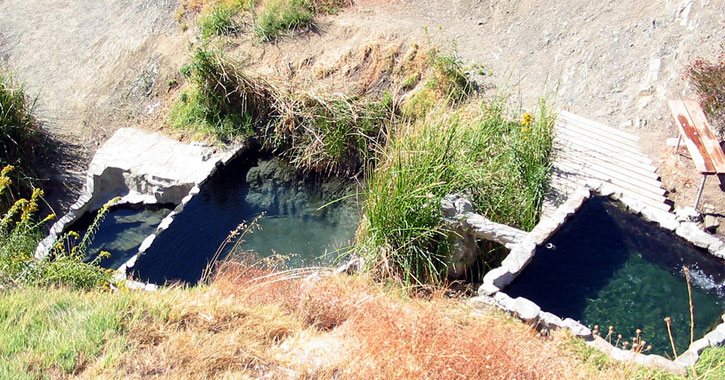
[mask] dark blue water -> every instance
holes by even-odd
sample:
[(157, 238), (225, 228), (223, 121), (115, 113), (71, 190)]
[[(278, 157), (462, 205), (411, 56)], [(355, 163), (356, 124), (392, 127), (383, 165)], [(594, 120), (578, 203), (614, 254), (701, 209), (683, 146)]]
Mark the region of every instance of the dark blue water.
[[(159, 206), (140, 206), (136, 207), (130, 206), (120, 206), (111, 208), (101, 223), (95, 237), (88, 249), (87, 253), (90, 261), (96, 257), (100, 251), (107, 251), (112, 255), (99, 261), (102, 267), (116, 269), (136, 254), (142, 241), (154, 231), (164, 217), (170, 213), (172, 205), (163, 205)], [(69, 230), (84, 233), (95, 217), (96, 211), (85, 215), (70, 227)]]
[(611, 324), (626, 339), (630, 339), (638, 328), (643, 331), (645, 340), (653, 346), (653, 353), (672, 355), (664, 318), (671, 317), (677, 349), (680, 354), (689, 346), (690, 322), (688, 292), (682, 268), (688, 266), (692, 272), (696, 340), (718, 324), (725, 309), (725, 262), (705, 253), (676, 236), (621, 209), (617, 204), (602, 198), (593, 198), (558, 232), (549, 241), (555, 249), (539, 248), (533, 261), (506, 291), (512, 297), (523, 296), (537, 303), (543, 310), (578, 320), (589, 326), (600, 325), (604, 335)]
[(337, 202), (333, 202), (355, 191), (348, 181), (334, 180), (324, 182), (300, 176), (281, 160), (246, 156), (234, 160), (227, 166), (219, 169), (194, 198), (187, 204), (168, 229), (159, 235), (145, 255), (141, 256), (131, 270), (137, 279), (159, 284), (178, 281), (192, 284), (198, 282), (219, 248), (230, 233), (242, 223), (249, 224), (257, 219), (255, 227), (239, 238), (233, 239), (223, 247), (220, 259), (224, 259), (235, 245), (238, 254), (249, 252), (262, 257), (277, 255), (284, 256), (288, 268), (329, 264), (350, 245), (359, 220), (359, 213), (354, 199), (350, 198)]

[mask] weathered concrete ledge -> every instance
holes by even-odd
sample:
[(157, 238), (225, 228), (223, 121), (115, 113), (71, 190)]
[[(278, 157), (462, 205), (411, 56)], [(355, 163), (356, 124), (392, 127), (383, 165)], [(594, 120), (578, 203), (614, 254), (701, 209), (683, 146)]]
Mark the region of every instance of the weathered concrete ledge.
[[(673, 214), (648, 207), (619, 189), (607, 183), (592, 181), (577, 191), (549, 217), (541, 220), (530, 233), (517, 234), (515, 243), (509, 243), (510, 253), (503, 261), (501, 266), (493, 269), (486, 274), (478, 291), (479, 296), (470, 299), (470, 304), (477, 309), (495, 307), (510, 313), (540, 330), (547, 330), (563, 328), (569, 329), (574, 335), (583, 339), (591, 346), (598, 349), (616, 360), (633, 362), (647, 367), (660, 369), (683, 375), (686, 374), (686, 368), (695, 364), (704, 349), (725, 344), (725, 314), (721, 324), (702, 338), (696, 341), (674, 361), (656, 355), (637, 353), (615, 347), (600, 337), (592, 334), (591, 330), (580, 323), (569, 318), (563, 319), (553, 314), (544, 311), (535, 303), (523, 297), (512, 298), (501, 290), (508, 286), (532, 260), (538, 246), (544, 245), (591, 196), (602, 196), (619, 201), (631, 212), (670, 231), (698, 247), (705, 249), (712, 255), (725, 259), (725, 243), (701, 229), (697, 224)], [(457, 211), (466, 207), (445, 208), (449, 204), (459, 206), (460, 202), (455, 196), (447, 203), (443, 201), (444, 212)], [(481, 237), (485, 238), (499, 236), (493, 233)], [(489, 223), (478, 223), (475, 225), (489, 225)], [(464, 214), (472, 213), (469, 209)]]
[(119, 204), (147, 204), (166, 203), (181, 204), (193, 188), (204, 182), (215, 170), (216, 166), (225, 163), (239, 152), (239, 146), (224, 152), (218, 152), (200, 143), (183, 144), (159, 133), (130, 128), (121, 128), (97, 151), (89, 167), (86, 177), (86, 182), (80, 196), (65, 215), (57, 220), (51, 228), (48, 236), (40, 242), (35, 253), (36, 257), (44, 257), (66, 228), (80, 218), (84, 213), (96, 210), (114, 197), (121, 197)]

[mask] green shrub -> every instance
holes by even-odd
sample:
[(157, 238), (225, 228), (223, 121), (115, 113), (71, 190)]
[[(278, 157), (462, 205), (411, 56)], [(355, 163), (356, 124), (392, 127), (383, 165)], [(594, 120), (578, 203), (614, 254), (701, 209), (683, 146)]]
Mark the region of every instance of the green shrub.
[[(428, 65), (433, 69), (423, 88), (416, 92), (402, 107), (403, 114), (410, 117), (420, 118), (442, 101), (455, 105), (465, 102), (474, 92), (475, 86), (465, 75), (462, 62), (452, 53), (448, 55), (441, 55), (437, 49), (430, 49), (426, 54), (428, 58)], [(420, 76), (416, 77), (414, 73), (403, 81), (401, 88), (406, 89), (411, 88), (420, 80)]]
[[(90, 262), (86, 262), (86, 252), (100, 222), (110, 206), (110, 203), (102, 208), (89, 230), (80, 242), (76, 242), (78, 235), (71, 232), (62, 237), (47, 257), (40, 259), (34, 257), (35, 250), (42, 236), (42, 225), (52, 219), (52, 215), (39, 222), (35, 221), (35, 213), (38, 209), (38, 203), (43, 194), (40, 189), (35, 189), (29, 199), (21, 198), (0, 218), (0, 288), (24, 286), (37, 286), (64, 285), (79, 288), (91, 289), (107, 284), (111, 277), (112, 271), (101, 268), (97, 265), (103, 255)], [(8, 166), (0, 170), (0, 195), (7, 189), (11, 182), (7, 175), (13, 168)]]
[(350, 173), (359, 169), (372, 155), (372, 149), (378, 144), (393, 114), (393, 100), (387, 92), (379, 99), (366, 99), (341, 95), (322, 96), (306, 93), (291, 93), (276, 87), (267, 81), (248, 75), (239, 66), (222, 55), (205, 49), (198, 49), (184, 71), (193, 85), (182, 93), (170, 112), (170, 123), (175, 126), (213, 136), (224, 142), (239, 140), (253, 141), (287, 158), (301, 170), (325, 173)]
[(28, 101), (23, 86), (17, 83), (11, 76), (0, 71), (0, 168), (9, 165), (13, 165), (20, 181), (15, 181), (13, 188), (6, 188), (5, 195), (0, 197), (0, 213), (4, 212), (13, 202), (13, 193), (26, 192), (32, 187), (33, 165), (32, 161), (35, 149), (38, 143), (38, 129), (32, 115), (35, 102)]
[(206, 134), (211, 134), (222, 141), (228, 142), (239, 136), (251, 136), (255, 127), (266, 122), (269, 112), (271, 89), (267, 83), (258, 78), (252, 78), (236, 67), (240, 65), (228, 59), (222, 52), (203, 47), (196, 50), (190, 63), (182, 68), (182, 72), (192, 83), (191, 87), (182, 93), (170, 112), (170, 123), (174, 126), (189, 129)]
[(446, 194), (457, 193), (466, 194), (472, 201), (478, 212), (497, 222), (530, 230), (536, 223), (548, 182), (552, 141), (552, 120), (543, 103), (536, 121), (529, 115), (521, 122), (511, 121), (505, 118), (502, 103), (484, 104), (477, 111), (460, 110), (450, 115), (445, 107), (436, 108), (423, 120), (398, 128), (388, 142), (375, 169), (369, 171), (363, 221), (359, 232), (361, 253), (369, 266), (383, 276), (400, 279), (409, 284), (438, 282), (446, 277), (445, 269), (450, 255), (448, 240), (451, 232), (441, 219), (440, 201)]
[(222, 35), (230, 35), (237, 32), (238, 28), (233, 18), (234, 14), (231, 8), (226, 6), (222, 5), (215, 7), (207, 14), (200, 17), (198, 24), (203, 38), (207, 39), (213, 36)]
[(278, 38), (288, 31), (309, 27), (312, 23), (315, 13), (315, 9), (313, 3), (307, 0), (267, 0), (256, 21), (256, 35), (263, 41), (271, 41)]
[(700, 103), (708, 118), (714, 130), (718, 133), (721, 140), (725, 139), (725, 54), (721, 54), (715, 62), (711, 62), (700, 59), (696, 60), (689, 68), (687, 74), (699, 97)]

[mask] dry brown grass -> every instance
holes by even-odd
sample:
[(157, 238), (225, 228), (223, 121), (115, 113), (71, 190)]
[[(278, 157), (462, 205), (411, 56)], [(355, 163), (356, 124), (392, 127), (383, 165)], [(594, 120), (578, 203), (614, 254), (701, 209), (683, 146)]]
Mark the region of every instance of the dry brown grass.
[(127, 336), (136, 349), (123, 356), (114, 367), (113, 377), (139, 379), (252, 378), (379, 379), (510, 379), (621, 378), (627, 373), (618, 365), (601, 372), (581, 363), (566, 349), (568, 338), (561, 333), (543, 339), (531, 328), (497, 312), (473, 313), (462, 301), (443, 298), (441, 291), (423, 298), (410, 298), (398, 287), (384, 288), (363, 277), (340, 276), (304, 270), (272, 273), (270, 268), (224, 265), (210, 287), (180, 292), (167, 321), (161, 322), (150, 319), (136, 324)]

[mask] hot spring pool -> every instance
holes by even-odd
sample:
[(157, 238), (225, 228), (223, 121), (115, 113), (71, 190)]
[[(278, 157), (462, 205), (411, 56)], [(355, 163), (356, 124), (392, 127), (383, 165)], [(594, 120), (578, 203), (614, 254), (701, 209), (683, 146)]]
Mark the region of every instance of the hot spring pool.
[(242, 252), (251, 252), (258, 256), (265, 257), (276, 254), (285, 257), (287, 267), (299, 267), (330, 264), (351, 242), (358, 224), (359, 214), (356, 200), (349, 195), (356, 191), (354, 185), (342, 180), (319, 181), (297, 175), (287, 163), (275, 158), (263, 158), (247, 155), (235, 159), (217, 171), (176, 217), (168, 229), (158, 235), (149, 249), (130, 270), (138, 280), (159, 284), (174, 281), (196, 283), (230, 232), (241, 223), (249, 223), (256, 220), (256, 227), (244, 236), (237, 246), (237, 252), (230, 252), (237, 240), (233, 240), (223, 248), (220, 259)]
[(593, 197), (543, 246), (539, 247), (533, 260), (505, 291), (512, 297), (525, 297), (536, 303), (545, 311), (579, 320), (590, 327), (600, 325), (604, 336), (610, 324), (629, 341), (638, 328), (642, 330), (644, 338), (653, 348), (652, 353), (672, 355), (664, 317), (671, 317), (678, 354), (689, 347), (690, 324), (689, 301), (683, 266), (689, 267), (692, 275), (695, 322), (695, 340), (701, 337), (720, 322), (725, 309), (725, 262), (700, 250), (676, 236), (622, 209), (618, 204), (601, 197)]
[[(110, 252), (112, 257), (101, 259), (100, 266), (107, 268), (116, 269), (136, 254), (140, 245), (147, 236), (153, 233), (163, 218), (169, 214), (173, 205), (147, 206), (134, 206), (124, 205), (112, 207), (101, 222), (97, 233), (88, 250), (89, 261), (96, 257), (101, 250)], [(84, 234), (96, 215), (96, 211), (85, 215), (67, 229)]]

